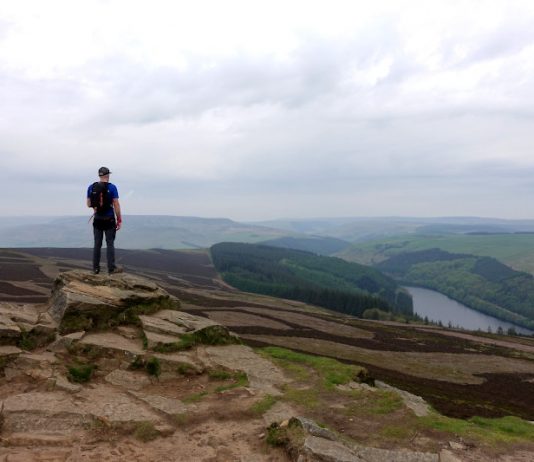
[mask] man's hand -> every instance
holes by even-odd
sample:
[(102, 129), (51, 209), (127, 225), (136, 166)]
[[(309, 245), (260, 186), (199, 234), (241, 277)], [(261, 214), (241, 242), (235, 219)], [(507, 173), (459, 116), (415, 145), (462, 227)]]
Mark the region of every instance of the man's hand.
[(122, 222), (122, 218), (120, 216), (118, 219), (117, 217), (116, 224), (116, 229), (117, 231), (121, 229)]

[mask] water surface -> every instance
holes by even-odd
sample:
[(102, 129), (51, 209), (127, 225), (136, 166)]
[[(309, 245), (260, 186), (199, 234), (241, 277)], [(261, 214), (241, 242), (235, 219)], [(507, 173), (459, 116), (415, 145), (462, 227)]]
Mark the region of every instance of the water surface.
[(459, 327), (471, 330), (476, 330), (489, 331), (496, 332), (500, 325), (506, 334), (509, 328), (513, 327), (517, 333), (532, 335), (534, 331), (503, 321), (491, 316), (481, 313), (466, 306), (438, 292), (424, 288), (412, 287), (405, 287), (413, 297), (414, 312), (424, 318), (426, 316), (430, 320), (437, 322), (441, 321), (444, 326), (448, 326), (449, 322), (453, 327)]

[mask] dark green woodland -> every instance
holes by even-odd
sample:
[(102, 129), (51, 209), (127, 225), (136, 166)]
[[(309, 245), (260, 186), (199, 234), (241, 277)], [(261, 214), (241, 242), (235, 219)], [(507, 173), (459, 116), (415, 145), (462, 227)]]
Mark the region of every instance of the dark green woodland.
[(534, 277), (530, 274), (512, 269), (494, 258), (448, 252), (438, 249), (429, 249), (420, 251), (398, 254), (376, 265), (378, 269), (385, 272), (403, 283), (434, 289), (455, 299), (474, 309), (507, 321), (529, 328), (534, 328)]
[(261, 245), (233, 243), (220, 243), (211, 247), (211, 254), (214, 265), (225, 281), (232, 286), (244, 291), (297, 300), (334, 310), (343, 313), (360, 316), (368, 309), (377, 308), (383, 311), (412, 315), (413, 311), (411, 297), (391, 278), (372, 268), (355, 263), (351, 263), (338, 258), (320, 256), (309, 252)]

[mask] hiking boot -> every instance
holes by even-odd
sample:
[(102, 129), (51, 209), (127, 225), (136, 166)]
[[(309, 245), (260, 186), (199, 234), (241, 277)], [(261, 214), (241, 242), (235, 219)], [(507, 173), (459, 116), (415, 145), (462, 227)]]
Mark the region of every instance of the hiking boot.
[(116, 266), (115, 267), (108, 270), (108, 272), (110, 275), (113, 274), (122, 273), (124, 268)]
[(93, 270), (93, 274), (97, 275), (98, 274), (100, 273), (100, 268), (96, 268), (94, 269)]

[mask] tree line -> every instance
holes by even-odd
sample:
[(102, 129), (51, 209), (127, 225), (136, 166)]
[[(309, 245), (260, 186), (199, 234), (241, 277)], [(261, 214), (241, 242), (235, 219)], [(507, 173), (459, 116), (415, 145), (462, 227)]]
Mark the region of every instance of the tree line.
[(462, 254), (455, 254), (436, 249), (419, 251), (396, 255), (376, 266), (378, 268), (395, 277), (403, 283), (425, 287), (438, 291), (474, 309), (497, 318), (529, 328), (534, 328), (534, 277), (527, 273), (516, 271), (493, 258)]
[(222, 243), (212, 246), (211, 251), (212, 260), (216, 269), (227, 283), (241, 290), (256, 293), (297, 300), (331, 309), (343, 313), (361, 317), (364, 311), (372, 308), (409, 315), (413, 314), (412, 301), (411, 296), (405, 291), (391, 278), (384, 275), (375, 269), (354, 263), (347, 262), (338, 258), (321, 256), (309, 252), (254, 244)]

